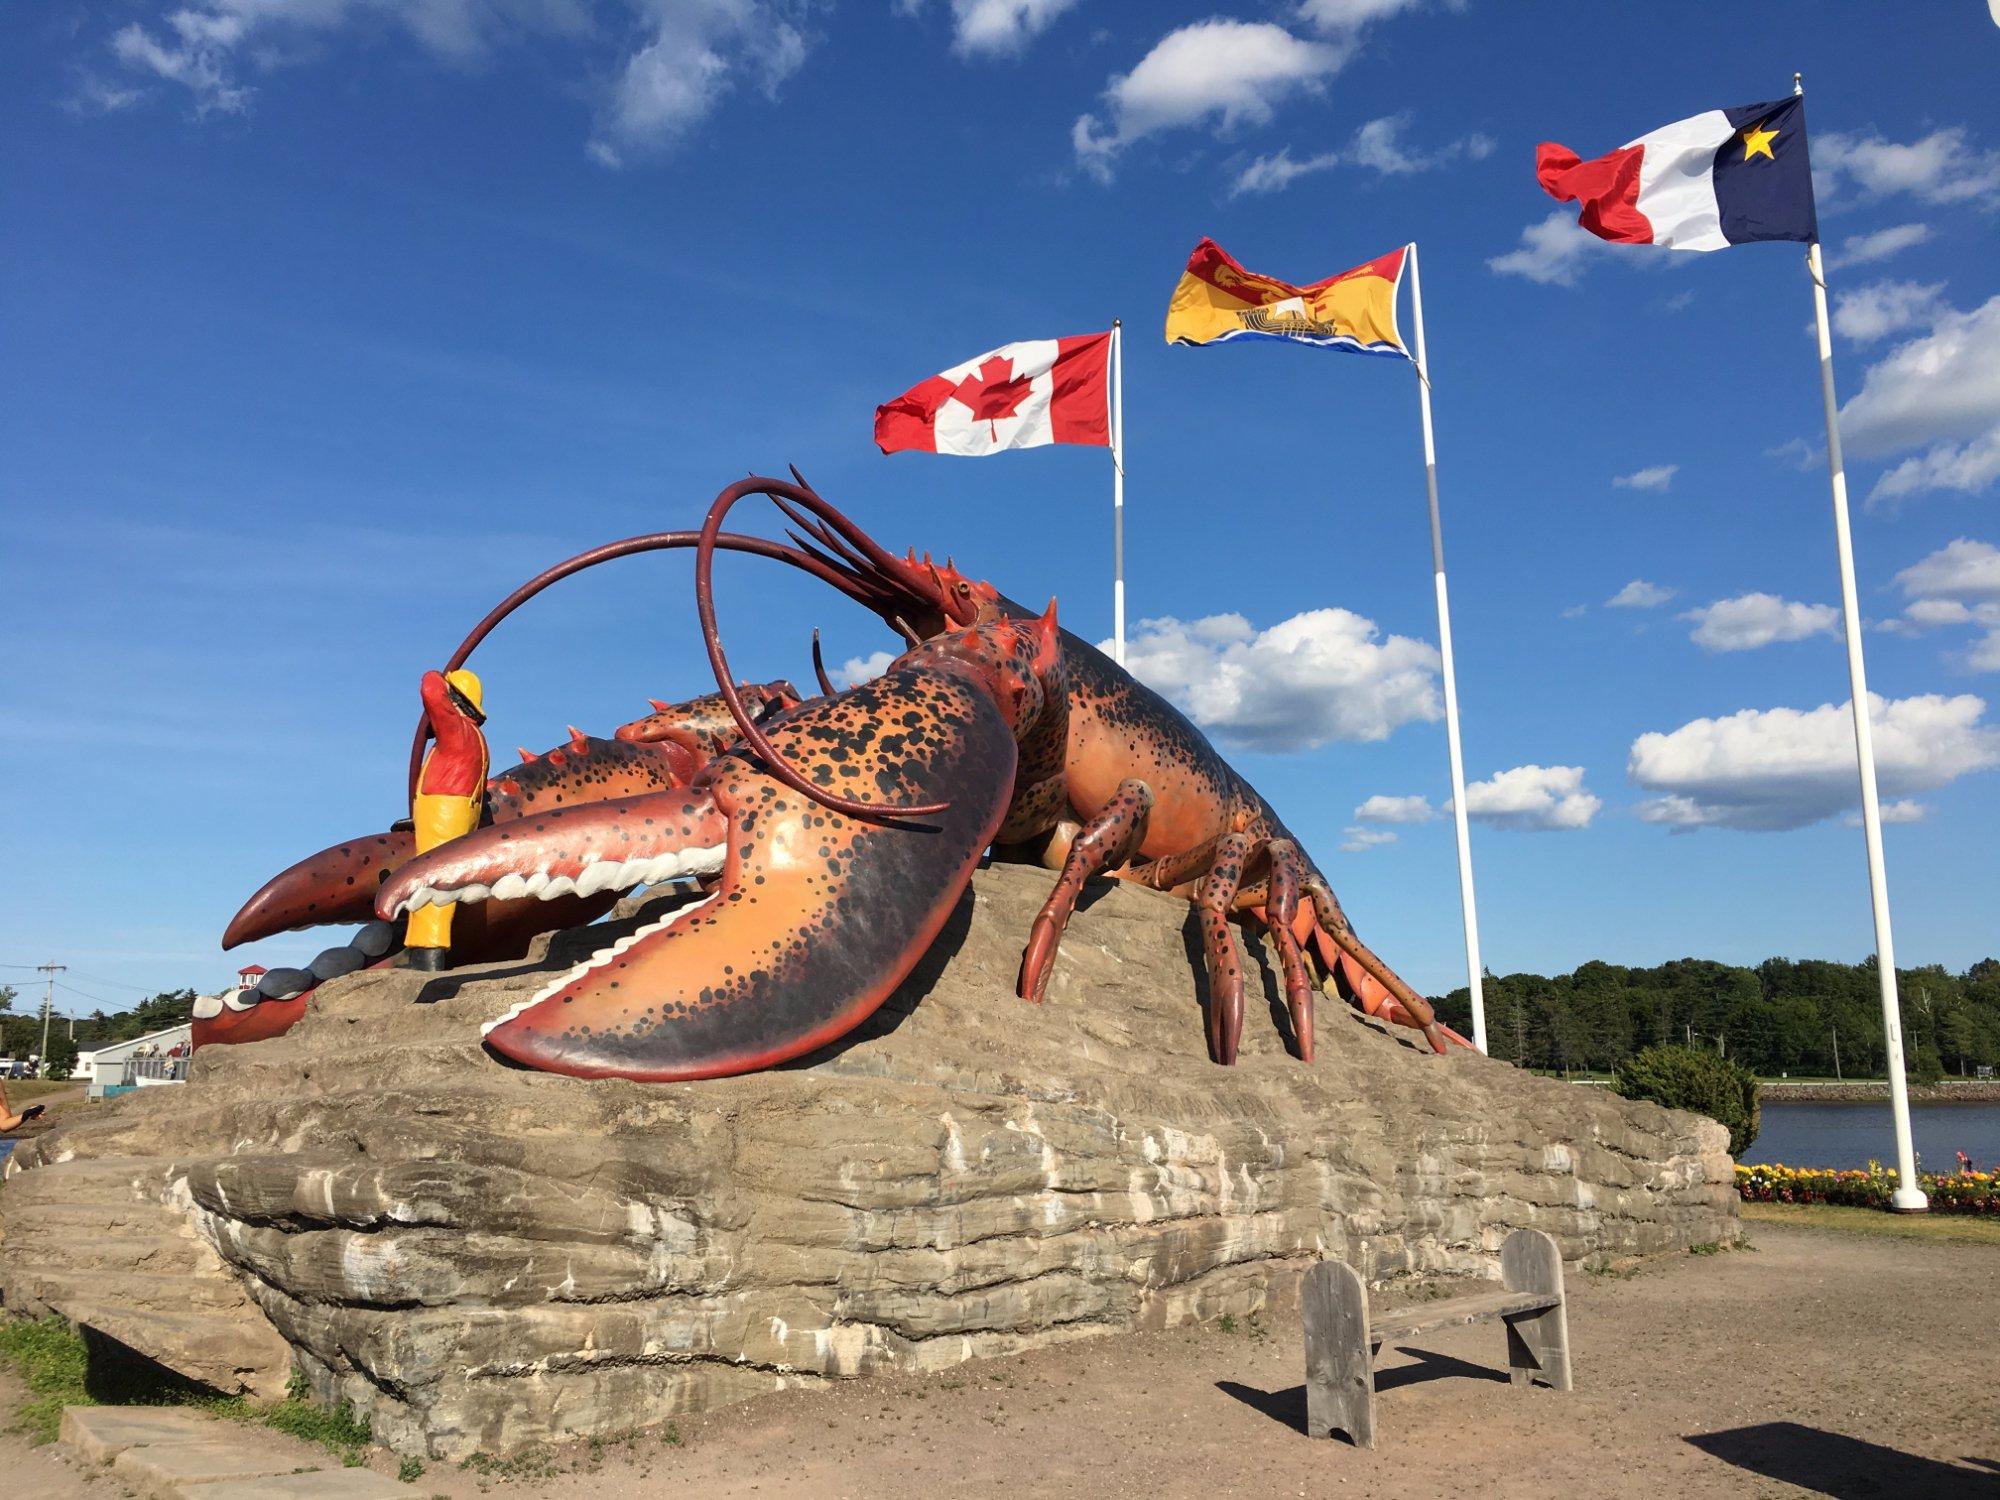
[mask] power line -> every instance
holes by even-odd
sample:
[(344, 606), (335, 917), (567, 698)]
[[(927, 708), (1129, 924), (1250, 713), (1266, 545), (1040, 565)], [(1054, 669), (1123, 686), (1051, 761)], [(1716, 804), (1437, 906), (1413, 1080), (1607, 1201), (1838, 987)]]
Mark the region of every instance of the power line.
[(157, 992), (147, 986), (134, 985), (128, 982), (116, 981), (71, 970), (78, 973), (78, 977), (88, 982), (116, 988), (127, 989), (140, 993), (149, 995)]
[(121, 1002), (94, 994), (63, 982), (58, 982), (55, 987), (68, 993), (91, 1001), (99, 1006), (118, 1006)]
[[(77, 973), (78, 977), (89, 982), (116, 988), (127, 989), (144, 994), (159, 993), (148, 987), (82, 973), (79, 971), (69, 970)], [(39, 971), (46, 966), (15, 964), (0, 964), (0, 969), (31, 971)]]

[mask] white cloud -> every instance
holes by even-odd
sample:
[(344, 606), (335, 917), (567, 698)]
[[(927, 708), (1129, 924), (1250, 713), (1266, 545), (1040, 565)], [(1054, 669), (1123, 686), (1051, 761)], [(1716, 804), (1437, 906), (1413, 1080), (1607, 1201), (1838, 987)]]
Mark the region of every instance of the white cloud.
[(399, 24), (426, 50), (458, 65), (480, 58), (495, 42), (515, 36), (582, 36), (594, 27), (588, 0), (497, 0), (483, 5), (470, 0), (199, 0), (162, 16), (159, 30), (138, 21), (121, 27), (110, 39), (111, 54), (127, 69), (189, 90), (199, 114), (240, 112), (247, 108), (255, 91), (239, 79), (243, 60), (267, 71), (283, 65), (303, 40), (361, 24)]
[(1826, 453), (1823, 445), (1818, 445), (1799, 437), (1794, 437), (1764, 451), (1764, 456), (1776, 459), (1801, 472), (1823, 469), (1826, 463)]
[(1674, 597), (1677, 590), (1639, 579), (1634, 579), (1606, 601), (1607, 606), (1623, 608), (1651, 608), (1660, 606)]
[(1835, 295), (1832, 322), (1835, 333), (1856, 342), (1872, 342), (1906, 329), (1931, 325), (1949, 309), (1942, 299), (1943, 284), (1889, 280), (1861, 286)]
[(109, 82), (93, 73), (85, 72), (81, 77), (75, 90), (64, 102), (65, 109), (77, 114), (110, 114), (134, 107), (146, 97), (147, 90), (142, 87), (125, 87)]
[[(1017, 54), (1066, 12), (1073, 9), (1079, 0), (950, 0), (953, 31), (953, 50), (963, 56)], [(905, 0), (897, 7), (908, 14), (920, 9), (920, 0)]]
[(1222, 130), (1269, 121), (1276, 104), (1298, 93), (1316, 91), (1348, 60), (1348, 48), (1302, 39), (1274, 24), (1214, 18), (1184, 26), (1166, 34), (1128, 74), (1112, 77), (1104, 93), (1105, 121), (1090, 113), (1079, 117), (1072, 128), (1072, 142), (1082, 166), (1107, 181), (1116, 157), (1134, 141), (1160, 131), (1215, 122)]
[(2000, 549), (1979, 540), (1959, 538), (1897, 574), (1894, 581), (1909, 600), (1901, 620), (1884, 623), (1898, 634), (1915, 635), (1925, 630), (1960, 625), (1983, 625), (1986, 632), (1965, 651), (1958, 664), (1974, 673), (2000, 671)]
[(1880, 262), (1928, 241), (1933, 234), (1927, 224), (1911, 223), (1891, 227), (1863, 235), (1844, 237), (1837, 252), (1827, 257), (1826, 264), (1831, 269)]
[(1928, 335), (1899, 345), (1865, 373), (1861, 391), (1841, 409), (1841, 430), (1844, 443), (1856, 453), (1877, 454), (1945, 439), (1962, 440), (1984, 434), (2000, 417), (2000, 296), (1969, 312), (1950, 311), (1939, 319)]
[(241, 112), (248, 104), (252, 91), (233, 82), (231, 53), (241, 29), (207, 23), (212, 19), (188, 10), (167, 18), (173, 37), (164, 41), (136, 22), (116, 31), (110, 43), (113, 56), (130, 70), (185, 87), (193, 95), (198, 114)]
[(1339, 847), (1343, 852), (1354, 853), (1363, 852), (1397, 842), (1399, 836), (1392, 830), (1352, 826), (1344, 830), (1344, 838)]
[(1293, 157), (1289, 146), (1253, 159), (1239, 174), (1229, 193), (1230, 197), (1279, 191), (1301, 176), (1322, 172), (1343, 164), (1373, 170), (1384, 175), (1404, 175), (1437, 169), (1461, 158), (1481, 160), (1495, 149), (1493, 138), (1477, 133), (1448, 142), (1428, 152), (1407, 146), (1401, 138), (1413, 117), (1408, 112), (1370, 120), (1358, 128), (1346, 149), (1325, 151), (1302, 159)]
[(1958, 538), (1895, 575), (1893, 582), (1907, 597), (1917, 600), (1950, 600), (1970, 603), (2000, 602), (2000, 548), (1976, 539)]
[[(243, 80), (246, 68), (268, 74), (318, 54), (309, 43), (345, 30), (401, 29), (425, 52), (453, 66), (477, 65), (503, 43), (545, 48), (562, 41), (580, 46), (579, 69), (602, 78), (589, 153), (608, 166), (670, 144), (711, 112), (730, 91), (746, 83), (770, 92), (800, 67), (810, 46), (803, 19), (812, 0), (624, 0), (601, 15), (593, 0), (196, 0), (154, 22), (126, 24), (110, 37), (110, 53), (128, 72), (185, 89), (199, 114), (239, 113), (250, 107), (255, 89)], [(135, 102), (126, 91), (93, 80), (78, 99), (78, 107), (123, 108)], [(1018, 0), (1029, 10), (1045, 9), (1049, 0)]]
[(1375, 793), (1354, 810), (1354, 819), (1360, 823), (1387, 824), (1410, 824), (1430, 821), (1439, 815), (1423, 795), (1393, 796)]
[(1411, 113), (1406, 111), (1399, 114), (1373, 119), (1363, 124), (1356, 132), (1348, 153), (1354, 163), (1386, 175), (1405, 175), (1437, 169), (1461, 157), (1483, 161), (1497, 146), (1491, 137), (1476, 133), (1452, 141), (1430, 152), (1407, 146), (1402, 138), (1412, 119)]
[(1941, 444), (1923, 454), (1908, 458), (1883, 474), (1871, 490), (1867, 502), (1872, 509), (1878, 502), (1899, 500), (1913, 494), (1938, 491), (1979, 492), (2000, 476), (2000, 424), (1995, 429), (1964, 445)]
[(1861, 390), (1840, 410), (1842, 440), (1858, 455), (1881, 455), (1928, 445), (1929, 451), (1897, 466), (1879, 480), (1869, 494), (1869, 506), (1927, 490), (1950, 489), (1972, 492), (1985, 488), (2000, 472), (2000, 295), (1969, 312), (1947, 310), (1937, 317), (1929, 333), (1899, 345), (1865, 372)]
[(1606, 249), (1606, 243), (1579, 226), (1572, 211), (1559, 209), (1521, 231), (1518, 248), (1487, 260), (1488, 268), (1497, 274), (1521, 276), (1538, 284), (1572, 286), (1578, 282), (1587, 261)]
[(1567, 620), (1580, 618), (1587, 614), (1588, 608), (1587, 604), (1577, 604), (1563, 608), (1560, 612), (1560, 617)]
[(1830, 132), (1816, 137), (1812, 143), (1816, 174), (1829, 188), (1848, 181), (1872, 198), (1904, 193), (1929, 203), (2000, 203), (2000, 154), (1970, 146), (1965, 127), (1942, 128), (1907, 145), (1889, 142), (1876, 132)]
[(1493, 138), (1477, 133), (1457, 139), (1428, 152), (1405, 145), (1402, 137), (1413, 116), (1407, 112), (1371, 120), (1359, 127), (1345, 149), (1327, 151), (1303, 158), (1294, 158), (1289, 147), (1253, 159), (1240, 173), (1230, 189), (1230, 197), (1279, 191), (1301, 176), (1322, 172), (1343, 164), (1373, 170), (1384, 175), (1405, 175), (1437, 169), (1461, 158), (1482, 160), (1496, 148)]
[(1680, 468), (1676, 463), (1646, 467), (1627, 475), (1615, 477), (1612, 481), (1614, 487), (1646, 491), (1666, 491)]
[(1293, 159), (1288, 146), (1275, 153), (1254, 158), (1241, 172), (1230, 190), (1230, 197), (1281, 191), (1298, 177), (1328, 170), (1340, 164), (1343, 155), (1337, 151), (1326, 152), (1300, 160)]
[[(1812, 709), (1747, 709), (1724, 718), (1699, 718), (1671, 732), (1642, 734), (1632, 745), (1627, 773), (1642, 789), (1661, 794), (1639, 807), (1641, 818), (1681, 829), (1714, 826), (1756, 831), (1793, 830), (1840, 814), (1860, 802), (1852, 721), (1847, 703)], [(1986, 704), (1977, 696), (1926, 695), (1891, 701), (1870, 696), (1879, 786), (1891, 798), (1937, 789), (1964, 775), (2000, 765), (2000, 731), (1981, 723)]]
[(846, 660), (837, 671), (830, 675), (838, 687), (846, 688), (871, 680), (882, 675), (896, 658), (897, 654), (886, 650), (878, 650), (865, 657), (853, 657)]
[(1495, 827), (1531, 831), (1564, 831), (1587, 827), (1603, 803), (1583, 787), (1583, 767), (1529, 765), (1503, 771), (1484, 781), (1470, 783), (1466, 789), (1467, 817)]
[(1840, 611), (1833, 606), (1800, 603), (1767, 593), (1755, 592), (1701, 606), (1679, 616), (1697, 625), (1689, 637), (1706, 651), (1719, 653), (1754, 649), (1777, 642), (1802, 640), (1819, 634), (1832, 634), (1840, 620)]
[(1352, 33), (1372, 23), (1418, 7), (1423, 0), (1303, 0), (1298, 7), (1299, 18), (1323, 32), (1333, 34)]
[[(1881, 822), (1885, 825), (1896, 824), (1911, 824), (1924, 821), (1930, 811), (1926, 805), (1913, 799), (1901, 799), (1880, 804), (1878, 809)], [(1844, 816), (1842, 820), (1847, 827), (1858, 827), (1862, 825), (1860, 812), (1854, 811)]]
[(1382, 639), (1374, 622), (1341, 608), (1305, 611), (1260, 632), (1238, 613), (1186, 621), (1169, 617), (1144, 620), (1128, 644), (1128, 666), (1133, 674), (1174, 701), (1215, 738), (1233, 747), (1269, 751), (1304, 750), (1332, 741), (1380, 741), (1404, 723), (1436, 720), (1442, 715), (1437, 684), (1438, 654), (1428, 643), (1394, 634)]
[(770, 97), (803, 63), (809, 46), (805, 33), (768, 0), (646, 0), (648, 40), (628, 57), (600, 110), (597, 128), (587, 150), (601, 164), (617, 167), (634, 157), (671, 145), (713, 110), (724, 95), (746, 77)]

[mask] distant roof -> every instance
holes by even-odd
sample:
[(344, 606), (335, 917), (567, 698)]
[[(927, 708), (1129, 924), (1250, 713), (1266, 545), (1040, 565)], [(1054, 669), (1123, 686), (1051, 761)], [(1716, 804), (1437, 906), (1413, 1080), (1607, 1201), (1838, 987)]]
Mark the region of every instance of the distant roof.
[(269, 971), (263, 966), (254, 963), (237, 970), (239, 976), (249, 974), (264, 974)]
[(100, 1056), (105, 1053), (149, 1043), (157, 1043), (169, 1038), (189, 1038), (191, 1034), (191, 1022), (184, 1022), (178, 1025), (120, 1041), (103, 1043), (95, 1049), (81, 1050), (79, 1058)]

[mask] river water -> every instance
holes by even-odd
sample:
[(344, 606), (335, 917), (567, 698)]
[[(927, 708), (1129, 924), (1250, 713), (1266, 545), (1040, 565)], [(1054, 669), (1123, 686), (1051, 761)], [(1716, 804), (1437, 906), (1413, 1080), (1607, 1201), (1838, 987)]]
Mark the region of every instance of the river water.
[[(1744, 1163), (1841, 1168), (1864, 1168), (1872, 1158), (1894, 1167), (1895, 1149), (1891, 1111), (1887, 1099), (1866, 1102), (1767, 1101), (1762, 1105), (1760, 1133), (1741, 1158)], [(1956, 1166), (1956, 1152), (1963, 1151), (1984, 1171), (2000, 1165), (2000, 1104), (1989, 1102), (1916, 1102), (1910, 1105), (1914, 1143), (1923, 1170), (1946, 1171)]]

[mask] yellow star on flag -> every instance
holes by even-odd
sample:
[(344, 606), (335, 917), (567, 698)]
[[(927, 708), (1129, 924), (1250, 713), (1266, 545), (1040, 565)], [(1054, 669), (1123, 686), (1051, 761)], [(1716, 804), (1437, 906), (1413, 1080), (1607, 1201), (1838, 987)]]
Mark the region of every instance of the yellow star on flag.
[(1744, 161), (1758, 155), (1775, 160), (1770, 142), (1779, 134), (1778, 130), (1765, 128), (1761, 122), (1745, 128), (1741, 137), (1744, 143)]

